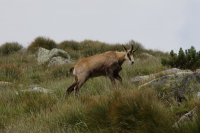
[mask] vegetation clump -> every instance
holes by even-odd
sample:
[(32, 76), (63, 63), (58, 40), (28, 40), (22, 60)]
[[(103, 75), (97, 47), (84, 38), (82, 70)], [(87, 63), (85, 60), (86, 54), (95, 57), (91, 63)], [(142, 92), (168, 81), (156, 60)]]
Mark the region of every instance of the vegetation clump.
[(47, 76), (53, 80), (57, 79), (61, 79), (65, 77), (70, 75), (69, 69), (73, 66), (69, 65), (68, 65), (64, 64), (66, 65), (53, 66), (53, 67), (49, 69), (48, 74), (50, 76)]
[(171, 49), (170, 56), (172, 56), (168, 59), (164, 58), (162, 58), (162, 64), (166, 66), (174, 67), (182, 69), (189, 69), (194, 70), (200, 67), (200, 50), (198, 53), (192, 45), (191, 48), (187, 50), (185, 50), (185, 53), (181, 47), (178, 54), (174, 53), (173, 49), (172, 51)]
[(0, 67), (0, 80), (3, 81), (14, 81), (20, 78), (20, 77), (22, 73), (23, 72), (19, 69), (21, 68), (19, 68), (13, 64), (2, 64)]
[(37, 51), (39, 48), (40, 47), (50, 50), (57, 47), (56, 43), (52, 40), (48, 38), (42, 37), (38, 37), (28, 46), (27, 50), (33, 53)]
[(5, 55), (7, 55), (11, 53), (16, 52), (23, 48), (23, 46), (16, 42), (12, 42), (10, 43), (6, 43), (1, 46), (0, 47), (0, 54)]

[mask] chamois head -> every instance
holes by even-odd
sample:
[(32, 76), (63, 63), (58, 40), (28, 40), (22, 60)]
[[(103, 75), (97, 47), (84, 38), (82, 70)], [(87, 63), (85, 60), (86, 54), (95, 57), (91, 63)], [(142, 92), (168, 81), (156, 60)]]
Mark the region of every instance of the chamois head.
[(133, 56), (135, 51), (139, 48), (139, 44), (138, 47), (134, 50), (133, 51), (133, 46), (132, 44), (130, 50), (126, 50), (128, 49), (123, 45), (122, 45), (126, 53), (125, 58), (126, 60), (130, 60), (129, 61), (132, 66), (134, 64), (134, 60)]

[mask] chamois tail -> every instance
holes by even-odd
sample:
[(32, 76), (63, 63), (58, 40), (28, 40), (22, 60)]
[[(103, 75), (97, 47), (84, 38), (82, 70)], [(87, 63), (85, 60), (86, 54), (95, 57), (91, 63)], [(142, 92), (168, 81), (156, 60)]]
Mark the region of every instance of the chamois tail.
[(69, 71), (71, 74), (74, 69), (74, 67), (71, 67)]
[(69, 75), (73, 72), (74, 68), (75, 67), (71, 67), (68, 72)]

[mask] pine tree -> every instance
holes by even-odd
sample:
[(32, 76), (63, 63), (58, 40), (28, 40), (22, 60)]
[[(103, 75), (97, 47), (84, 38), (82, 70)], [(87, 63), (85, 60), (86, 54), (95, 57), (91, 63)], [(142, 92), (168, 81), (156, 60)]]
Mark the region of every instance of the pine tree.
[(192, 45), (191, 48), (187, 50), (185, 50), (185, 53), (181, 47), (178, 54), (178, 55), (172, 50), (171, 49), (170, 56), (172, 56), (168, 59), (163, 58), (161, 61), (161, 63), (165, 66), (176, 67), (182, 69), (189, 69), (194, 70), (200, 67), (200, 52), (196, 52), (195, 48)]

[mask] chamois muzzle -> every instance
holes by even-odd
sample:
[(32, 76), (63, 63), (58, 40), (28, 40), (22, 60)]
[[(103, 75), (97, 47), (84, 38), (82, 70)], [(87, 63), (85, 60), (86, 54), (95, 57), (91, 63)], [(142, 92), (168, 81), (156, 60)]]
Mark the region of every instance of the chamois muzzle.
[(135, 63), (132, 61), (131, 64), (132, 65)]

